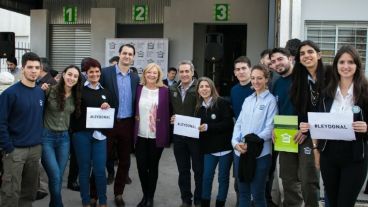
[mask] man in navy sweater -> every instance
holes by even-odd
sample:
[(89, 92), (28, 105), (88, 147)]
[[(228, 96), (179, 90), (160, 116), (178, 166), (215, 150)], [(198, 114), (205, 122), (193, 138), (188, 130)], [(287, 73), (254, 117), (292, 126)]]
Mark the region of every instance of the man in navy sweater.
[(1, 201), (0, 206), (4, 207), (25, 206), (31, 206), (37, 192), (38, 184), (39, 163), (41, 155), (41, 136), (43, 124), (44, 92), (35, 84), (40, 72), (40, 57), (34, 53), (30, 52), (24, 54), (22, 58), (22, 73), (23, 75), (21, 80), (4, 91), (0, 96), (0, 145), (4, 154), (3, 160), (4, 168), (3, 181), (1, 191)]
[[(251, 72), (251, 63), (249, 59), (245, 56), (239, 56), (234, 62), (234, 74), (237, 79), (239, 83), (232, 87), (230, 95), (233, 112), (234, 112), (235, 120), (237, 119), (241, 111), (244, 100), (255, 91), (251, 88), (250, 76)], [(235, 189), (237, 196), (237, 200), (236, 207), (238, 207), (238, 203), (239, 193), (237, 185), (237, 180), (235, 177), (234, 188)]]

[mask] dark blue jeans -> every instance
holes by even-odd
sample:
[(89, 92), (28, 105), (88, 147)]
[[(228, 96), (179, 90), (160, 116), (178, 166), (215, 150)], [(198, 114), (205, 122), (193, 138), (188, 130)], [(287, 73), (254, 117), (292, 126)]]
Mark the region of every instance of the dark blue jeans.
[(205, 154), (204, 157), (204, 169), (203, 176), (202, 195), (202, 199), (208, 200), (212, 200), (211, 199), (212, 184), (217, 164), (219, 165), (218, 170), (218, 179), (219, 187), (218, 191), (217, 200), (222, 201), (226, 201), (229, 185), (229, 177), (231, 165), (232, 164), (233, 154), (232, 152), (222, 156), (217, 156), (210, 154)]
[[(238, 179), (239, 197), (239, 206), (244, 207), (251, 207), (251, 197), (252, 197), (256, 207), (267, 207), (265, 196), (265, 191), (267, 178), (268, 174), (271, 164), (272, 159), (270, 154), (264, 156), (257, 159), (256, 164), (255, 174), (253, 179), (250, 183), (244, 182), (240, 182)], [(238, 175), (239, 161), (240, 157), (234, 154), (234, 161), (235, 173), (237, 177)]]
[(49, 181), (48, 183), (50, 194), (50, 202), (49, 206), (58, 207), (63, 207), (61, 192), (62, 184), (62, 180), (65, 168), (66, 167), (69, 155), (70, 141), (68, 131), (53, 131), (45, 128), (43, 131), (42, 141), (42, 164), (48, 176)]
[(91, 169), (92, 165), (93, 169), (99, 204), (106, 204), (107, 197), (106, 196), (106, 175), (105, 171), (106, 163), (106, 140), (98, 140), (92, 137), (93, 130), (88, 130), (86, 131), (76, 132), (73, 137), (72, 141), (75, 151), (79, 169), (80, 195), (81, 193), (82, 201), (83, 205), (89, 205), (91, 197), (89, 191), (90, 189), (89, 184)]

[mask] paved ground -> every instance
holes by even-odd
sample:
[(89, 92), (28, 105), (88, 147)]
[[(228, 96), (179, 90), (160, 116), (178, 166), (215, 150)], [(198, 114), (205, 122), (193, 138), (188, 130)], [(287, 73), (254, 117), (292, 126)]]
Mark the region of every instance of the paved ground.
[[(177, 168), (172, 148), (168, 148), (163, 151), (160, 163), (160, 169), (156, 193), (154, 200), (155, 207), (173, 207), (181, 205), (180, 193), (177, 182), (178, 174)], [(124, 198), (127, 207), (134, 207), (138, 204), (142, 197), (141, 189), (136, 166), (136, 161), (134, 156), (132, 156), (132, 165), (130, 171), (130, 176), (133, 180), (132, 184), (126, 186), (124, 194)], [(62, 192), (64, 205), (66, 207), (82, 206), (79, 192), (70, 191), (66, 187), (67, 175), (68, 169), (66, 169), (66, 173), (64, 175), (64, 179)], [(236, 195), (233, 189), (233, 180), (231, 177), (230, 182), (230, 189), (228, 195), (228, 201), (226, 206), (235, 206)], [(108, 185), (107, 193), (108, 201), (108, 206), (114, 206), (113, 195), (113, 185)], [(34, 207), (44, 207), (48, 206), (49, 196), (34, 203)], [(217, 190), (217, 185), (213, 188)], [(213, 202), (215, 202), (215, 196), (211, 196), (214, 197)]]
[[(154, 203), (156, 207), (174, 207), (179, 206), (181, 202), (179, 189), (177, 183), (178, 173), (172, 148), (164, 149), (160, 163), (160, 170), (157, 188)], [(124, 198), (128, 207), (135, 207), (141, 199), (142, 195), (136, 165), (136, 161), (134, 156), (132, 156), (132, 165), (130, 171), (130, 175), (133, 181), (131, 185), (127, 185), (124, 195)], [(64, 178), (63, 189), (62, 189), (64, 205), (66, 207), (82, 206), (79, 192), (70, 191), (66, 188), (67, 174), (68, 170), (67, 168)], [(230, 186), (226, 206), (232, 207), (235, 206), (236, 195), (233, 189), (233, 177), (230, 180)], [(108, 199), (108, 206), (115, 206), (113, 200), (113, 185), (109, 185), (107, 193)], [(48, 206), (49, 196), (34, 203), (34, 207), (44, 207)], [(275, 188), (273, 191), (274, 199), (277, 203), (282, 197)], [(361, 193), (359, 196), (358, 200), (363, 200), (368, 201), (368, 195)], [(215, 198), (216, 194), (213, 192), (212, 206), (214, 206)], [(215, 189), (213, 191), (217, 190), (216, 176), (213, 188)], [(275, 186), (277, 186), (279, 180), (275, 179)], [(368, 206), (368, 205), (355, 205), (358, 206)]]

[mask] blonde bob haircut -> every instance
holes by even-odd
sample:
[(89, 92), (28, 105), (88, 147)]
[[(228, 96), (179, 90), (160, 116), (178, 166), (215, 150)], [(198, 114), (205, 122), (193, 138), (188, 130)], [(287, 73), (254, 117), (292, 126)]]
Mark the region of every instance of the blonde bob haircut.
[(158, 78), (156, 82), (156, 87), (163, 87), (165, 86), (162, 81), (163, 75), (163, 73), (159, 65), (155, 63), (151, 63), (147, 65), (144, 69), (141, 77), (140, 84), (145, 86), (146, 85), (145, 74), (151, 70), (153, 69), (157, 69), (158, 73)]

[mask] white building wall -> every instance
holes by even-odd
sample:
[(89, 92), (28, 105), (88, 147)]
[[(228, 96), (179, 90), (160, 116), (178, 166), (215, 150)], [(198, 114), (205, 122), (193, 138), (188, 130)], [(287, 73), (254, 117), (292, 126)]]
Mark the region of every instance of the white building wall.
[(348, 21), (368, 21), (368, 14), (367, 10), (368, 6), (368, 0), (348, 0), (350, 1), (342, 0), (307, 0), (301, 2), (301, 23), (300, 27), (301, 33), (301, 38), (304, 39), (304, 34), (305, 30), (304, 28), (304, 24), (306, 20), (313, 20)]
[[(30, 17), (28, 16), (0, 8), (0, 32), (14, 32), (15, 34), (15, 45), (17, 49), (17, 47), (24, 48), (29, 48), (30, 46)], [(4, 70), (7, 68), (6, 61), (5, 59), (1, 59), (0, 64), (0, 71)], [(16, 51), (16, 56), (18, 60), (18, 66), (20, 66), (20, 60)]]
[(234, 23), (239, 24), (247, 24), (247, 55), (254, 63), (258, 61), (260, 52), (267, 47), (268, 27), (268, 0), (240, 0), (227, 1), (230, 5), (230, 20), (226, 22), (217, 22), (213, 20), (213, 8), (216, 1), (212, 0), (184, 0), (171, 0), (171, 6), (165, 8), (164, 21), (164, 37), (170, 39), (169, 50), (170, 50), (169, 65), (176, 65), (181, 60), (186, 59), (193, 60), (193, 55), (194, 23), (205, 23), (228, 24)]
[(29, 37), (30, 31), (30, 17), (25, 15), (20, 14), (18, 13), (3, 9), (0, 8), (0, 32), (14, 32), (16, 37), (20, 36), (25, 37), (23, 36)]

